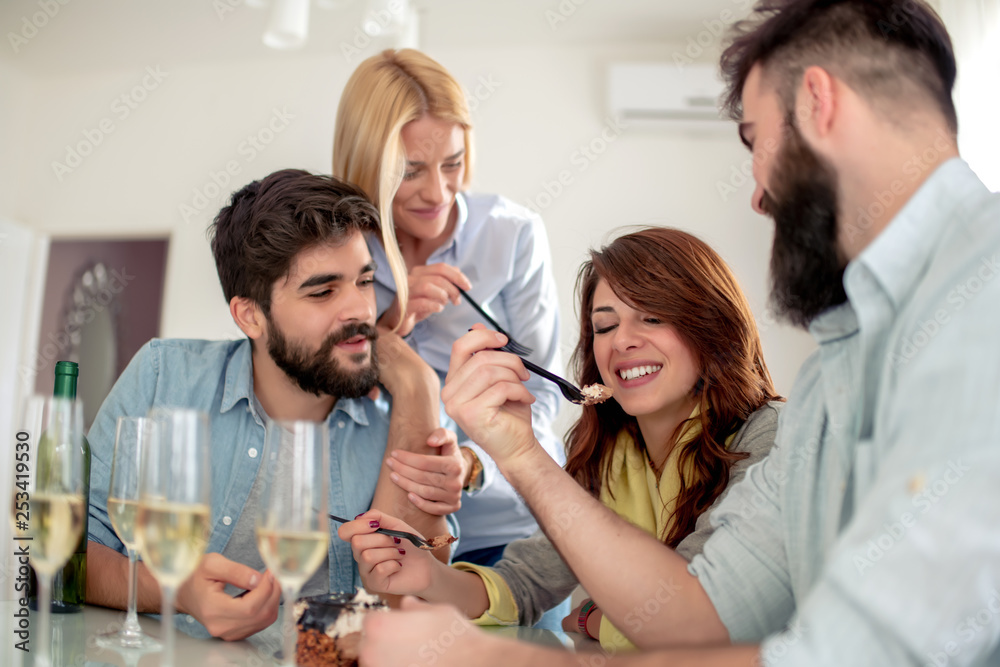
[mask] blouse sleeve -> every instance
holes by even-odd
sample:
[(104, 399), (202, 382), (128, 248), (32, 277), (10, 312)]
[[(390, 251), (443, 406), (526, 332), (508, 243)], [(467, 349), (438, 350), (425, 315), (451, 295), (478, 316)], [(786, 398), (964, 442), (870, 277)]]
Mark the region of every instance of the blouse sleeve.
[[(560, 332), (559, 309), (556, 284), (552, 273), (550, 248), (544, 224), (536, 215), (519, 228), (516, 242), (512, 280), (500, 291), (510, 326), (509, 332), (518, 342), (532, 349), (531, 361), (560, 375), (565, 375), (559, 344)], [(553, 434), (552, 424), (560, 410), (562, 397), (556, 385), (533, 374), (526, 384), (536, 400), (532, 407), (533, 426), (538, 440), (560, 465), (565, 459), (562, 442)]]
[(698, 517), (694, 531), (678, 544), (676, 552), (689, 561), (702, 552), (704, 545), (714, 530), (710, 520), (711, 514), (721, 503), (733, 487), (743, 480), (749, 468), (766, 458), (774, 444), (777, 428), (779, 412), (783, 404), (779, 402), (772, 402), (753, 412), (739, 431), (731, 446), (732, 451), (749, 453), (749, 456), (734, 463), (730, 470), (730, 480), (726, 489), (705, 512)]

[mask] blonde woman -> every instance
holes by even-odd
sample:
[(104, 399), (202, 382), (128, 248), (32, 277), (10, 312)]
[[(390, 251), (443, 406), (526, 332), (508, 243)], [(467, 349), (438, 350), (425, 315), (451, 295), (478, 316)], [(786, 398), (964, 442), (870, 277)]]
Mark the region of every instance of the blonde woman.
[[(382, 222), (382, 238), (369, 241), (378, 268), (375, 278), (381, 324), (397, 327), (413, 348), (445, 378), (452, 343), (482, 318), (459, 294), (459, 287), (484, 307), (518, 342), (534, 350), (530, 360), (561, 373), (558, 306), (547, 237), (540, 217), (502, 196), (468, 193), (472, 172), (472, 122), (463, 88), (442, 65), (417, 50), (385, 51), (362, 62), (346, 84), (337, 112), (333, 156), (333, 174), (360, 186), (378, 206)], [(498, 560), (507, 543), (533, 534), (537, 525), (526, 507), (485, 454), (470, 442), (464, 442), (463, 457), (468, 485), (457, 515), (461, 528), (461, 558), (488, 565)], [(550, 428), (562, 400), (555, 386), (536, 377), (527, 383), (536, 400), (532, 408), (536, 436), (555, 460), (564, 462), (563, 447)], [(413, 455), (392, 461), (401, 486), (410, 490), (433, 472), (425, 468), (427, 457)], [(409, 277), (405, 284), (396, 285), (390, 267)]]

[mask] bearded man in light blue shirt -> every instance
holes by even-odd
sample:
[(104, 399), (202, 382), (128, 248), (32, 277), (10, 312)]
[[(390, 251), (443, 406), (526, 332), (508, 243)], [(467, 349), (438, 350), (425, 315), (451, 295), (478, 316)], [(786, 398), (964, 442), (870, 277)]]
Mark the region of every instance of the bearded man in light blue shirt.
[(362, 655), (369, 665), (404, 664), (429, 637), (455, 637), (437, 665), (775, 665), (1000, 665), (1000, 221), (1000, 202), (958, 156), (956, 112), (951, 98), (957, 71), (950, 38), (939, 18), (923, 0), (765, 0), (737, 30), (721, 61), (728, 88), (727, 105), (755, 162), (753, 208), (776, 221), (772, 263), (773, 299), (779, 314), (810, 331), (820, 347), (803, 365), (780, 419), (771, 456), (751, 468), (710, 517), (716, 530), (691, 563), (603, 508), (533, 444), (526, 416), (523, 371), (509, 355), (475, 354), (498, 346), (490, 332), (472, 331), (455, 345), (444, 395), (449, 415), (496, 460), (605, 615), (647, 654), (625, 657), (572, 655), (510, 642), (469, 628), (454, 610), (404, 601), (406, 612), (370, 619)]
[[(124, 609), (127, 589), (127, 558), (106, 511), (117, 417), (144, 416), (154, 406), (188, 407), (204, 411), (210, 416), (212, 530), (205, 558), (176, 595), (181, 629), (236, 641), (275, 622), (281, 587), (265, 569), (254, 541), (254, 521), (261, 494), (261, 460), (267, 419), (327, 421), (330, 432), (329, 512), (351, 518), (373, 507), (412, 515), (426, 536), (457, 531), (457, 522), (420, 512), (391, 480), (382, 459), (395, 449), (451, 456), (452, 464), (423, 489), (438, 501), (447, 486), (458, 503), (462, 463), (455, 435), (440, 428), (439, 380), (433, 370), (394, 333), (375, 330), (374, 266), (364, 235), (379, 228), (377, 211), (356, 187), (333, 178), (285, 169), (241, 188), (221, 211), (210, 229), (219, 278), (233, 318), (247, 338), (235, 341), (156, 339), (146, 344), (131, 361), (101, 407), (89, 435), (92, 451), (87, 602)], [(353, 591), (361, 582), (349, 544), (331, 538), (326, 559), (303, 588), (303, 595)], [(145, 567), (138, 566), (138, 611), (160, 611), (159, 588)], [(373, 392), (378, 381), (388, 392)]]

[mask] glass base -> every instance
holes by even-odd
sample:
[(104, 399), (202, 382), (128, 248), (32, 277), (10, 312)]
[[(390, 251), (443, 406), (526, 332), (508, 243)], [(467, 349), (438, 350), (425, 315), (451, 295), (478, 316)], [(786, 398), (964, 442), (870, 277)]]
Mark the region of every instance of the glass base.
[[(50, 611), (54, 614), (64, 614), (77, 613), (83, 611), (83, 605), (64, 602), (53, 598), (50, 604)], [(38, 604), (37, 597), (33, 597), (29, 599), (29, 608), (33, 611), (38, 611)]]
[(162, 649), (162, 644), (157, 640), (145, 634), (128, 634), (121, 631), (118, 632), (98, 634), (96, 640), (97, 645), (103, 648), (126, 649), (131, 649), (146, 652), (157, 651)]

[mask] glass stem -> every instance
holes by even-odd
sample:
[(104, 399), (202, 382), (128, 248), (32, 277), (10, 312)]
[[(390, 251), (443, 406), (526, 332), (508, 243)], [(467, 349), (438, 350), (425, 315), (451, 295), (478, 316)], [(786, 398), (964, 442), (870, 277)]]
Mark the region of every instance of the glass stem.
[(51, 635), (50, 620), (51, 591), (52, 575), (42, 573), (36, 570), (36, 574), (38, 586), (38, 604), (39, 624), (37, 662), (38, 667), (49, 667), (51, 663), (50, 655)]
[(296, 652), (297, 636), (296, 625), (294, 615), (294, 608), (298, 587), (293, 587), (283, 586), (284, 608), (282, 611), (283, 623), (283, 665), (296, 665)]
[(135, 637), (141, 634), (141, 627), (139, 624), (137, 616), (137, 554), (134, 548), (128, 548), (129, 566), (129, 572), (128, 601), (127, 614), (122, 633), (128, 637)]
[(163, 635), (162, 639), (163, 647), (163, 661), (160, 667), (174, 667), (175, 640), (174, 633), (174, 604), (176, 592), (172, 587), (165, 586), (162, 588), (161, 617), (163, 628)]

